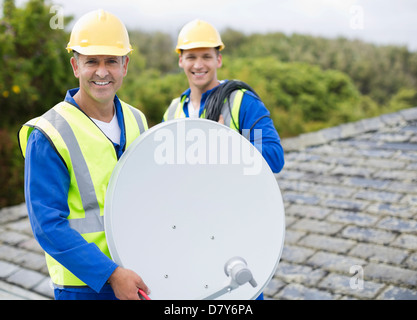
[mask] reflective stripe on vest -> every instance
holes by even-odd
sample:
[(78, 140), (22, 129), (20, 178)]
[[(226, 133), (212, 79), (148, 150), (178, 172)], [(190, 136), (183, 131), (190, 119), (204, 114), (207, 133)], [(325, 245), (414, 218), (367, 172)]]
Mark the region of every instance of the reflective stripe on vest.
[[(62, 107), (66, 107), (70, 104), (64, 102), (51, 109), (42, 116), (28, 122), (19, 133), (20, 144), (23, 156), (26, 150), (27, 141), (33, 128), (37, 128), (43, 132), (51, 141), (68, 168), (72, 163), (72, 167), (79, 192), (85, 217), (69, 219), (70, 227), (82, 234), (104, 231), (104, 225), (103, 216), (100, 215), (100, 207), (98, 202), (96, 193), (90, 191), (95, 189), (87, 164), (73, 130), (68, 122), (58, 111), (62, 111)], [(141, 112), (121, 101), (123, 113), (125, 118), (127, 146), (139, 135), (144, 132), (147, 128), (146, 120)], [(63, 144), (58, 142), (58, 147), (55, 141), (60, 139), (57, 135), (61, 136)], [(137, 126), (137, 129), (130, 129), (134, 122)], [(51, 138), (51, 131), (55, 131), (52, 135), (56, 136)], [(61, 150), (66, 147), (69, 151)], [(65, 154), (68, 152), (70, 159)], [(70, 105), (71, 109), (75, 107)], [(117, 156), (114, 160), (117, 162)], [(26, 125), (27, 129), (23, 130)]]
[(70, 156), (80, 195), (85, 214), (85, 217), (80, 219), (69, 219), (70, 226), (81, 234), (104, 231), (104, 223), (103, 216), (100, 216), (100, 208), (97, 199), (96, 193), (91, 192), (94, 188), (94, 187), (88, 167), (81, 151), (77, 140), (72, 129), (68, 123), (58, 112), (51, 108), (43, 117), (55, 127), (63, 139), (69, 151)]
[[(66, 102), (62, 102), (51, 109), (42, 116), (34, 119), (24, 124), (19, 132), (19, 143), (23, 156), (25, 155), (28, 139), (34, 128), (40, 130), (51, 143), (67, 167), (70, 178), (70, 187), (68, 193), (68, 204), (70, 212), (68, 218), (69, 226), (77, 231), (90, 243), (95, 243), (103, 253), (110, 257), (104, 232), (104, 220), (103, 216), (105, 193), (112, 172), (118, 160), (114, 145), (102, 132), (91, 119), (86, 116), (80, 109)], [(142, 133), (147, 129), (147, 123), (143, 113), (121, 101), (122, 110), (124, 118), (126, 137), (126, 148)], [(53, 282), (58, 285), (70, 285), (81, 286), (85, 284), (46, 253), (48, 269)]]
[[(230, 103), (231, 113), (227, 102), (226, 100), (223, 106), (221, 113), (223, 116), (225, 125), (239, 132), (239, 113), (243, 95), (246, 90), (234, 90), (230, 96)], [(180, 102), (180, 97), (173, 100), (165, 113), (164, 117), (164, 121), (176, 119), (181, 118), (185, 118), (186, 116), (183, 110), (185, 101), (187, 97), (185, 94)], [(200, 117), (203, 118), (205, 117), (205, 109), (203, 113)]]

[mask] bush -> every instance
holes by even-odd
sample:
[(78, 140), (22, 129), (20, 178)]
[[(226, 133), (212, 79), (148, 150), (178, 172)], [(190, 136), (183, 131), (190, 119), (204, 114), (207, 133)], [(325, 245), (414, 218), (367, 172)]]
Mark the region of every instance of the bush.
[(0, 80), (0, 103), (2, 116), (0, 120), (0, 125), (23, 122), (41, 114), (61, 100), (68, 88), (76, 84), (69, 61), (69, 54), (64, 50), (69, 36), (63, 29), (51, 29), (49, 22), (52, 16), (49, 12), (50, 8), (40, 0), (30, 0), (21, 8), (16, 8), (13, 1), (4, 1), (3, 10), (3, 16), (0, 21)]
[(323, 70), (317, 66), (304, 63), (283, 63), (271, 57), (254, 59), (225, 59), (224, 68), (220, 73), (222, 77), (244, 81), (251, 85), (260, 96), (272, 115), (281, 136), (285, 137), (307, 132), (311, 127), (321, 128), (341, 117), (345, 111), (343, 105), (348, 104), (353, 109), (359, 108), (360, 94), (348, 76), (340, 71), (332, 70)]
[(11, 132), (17, 132), (17, 128), (16, 126), (8, 130), (4, 129), (0, 129), (0, 208), (17, 204), (24, 202), (23, 182), (24, 172), (24, 162), (20, 152), (15, 134), (11, 134)]

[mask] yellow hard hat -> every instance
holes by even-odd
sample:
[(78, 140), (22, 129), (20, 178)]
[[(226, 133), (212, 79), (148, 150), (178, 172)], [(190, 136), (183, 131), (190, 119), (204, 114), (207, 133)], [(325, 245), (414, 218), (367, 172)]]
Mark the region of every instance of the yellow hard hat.
[(68, 52), (75, 51), (84, 55), (106, 55), (123, 56), (132, 51), (132, 48), (129, 41), (129, 37), (126, 28), (119, 18), (112, 14), (101, 9), (87, 13), (77, 21), (72, 30), (69, 43), (68, 42), (67, 48)]
[(210, 24), (204, 21), (196, 19), (186, 24), (179, 33), (178, 40), (176, 48), (176, 52), (180, 54), (182, 50), (187, 50), (197, 48), (204, 48), (219, 47), (220, 50), (223, 50), (225, 46), (222, 41), (220, 35), (216, 29)]

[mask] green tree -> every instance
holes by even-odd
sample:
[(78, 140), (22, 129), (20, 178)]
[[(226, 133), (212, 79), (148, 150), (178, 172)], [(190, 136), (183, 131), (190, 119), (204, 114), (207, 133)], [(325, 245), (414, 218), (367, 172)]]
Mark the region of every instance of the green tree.
[(232, 39), (234, 35), (238, 35), (239, 41), (232, 41), (233, 47), (226, 45), (226, 50), (231, 58), (238, 58), (249, 57), (256, 59), (271, 56), (283, 62), (300, 62), (317, 65), (326, 70), (332, 69), (341, 71), (349, 76), (361, 93), (376, 101), (381, 107), (388, 104), (391, 98), (402, 88), (414, 89), (417, 84), (417, 52), (410, 52), (406, 47), (390, 46), (379, 46), (357, 40), (351, 40), (341, 37), (334, 39), (329, 39), (298, 34), (288, 35), (278, 32), (263, 34), (253, 34), (246, 36), (232, 29), (227, 29), (221, 36), (226, 39)]
[[(283, 63), (272, 57), (253, 59), (224, 59), (224, 65), (219, 74), (222, 78), (238, 79), (251, 85), (260, 96), (267, 107), (275, 117), (275, 124), (283, 136), (293, 135), (308, 131), (311, 124), (315, 129), (327, 126), (341, 117), (344, 104), (349, 104), (353, 110), (359, 106), (360, 94), (353, 83), (349, 76), (339, 71), (333, 70), (323, 70), (318, 66), (305, 63)], [(291, 117), (291, 121), (281, 121), (278, 116)]]
[[(50, 21), (54, 14), (50, 12), (51, 5), (41, 0), (30, 0), (21, 8), (16, 7), (14, 0), (3, 0), (2, 11), (0, 22), (0, 113), (0, 207), (21, 203), (24, 199), (23, 194), (23, 159), (20, 153), (16, 137), (17, 129), (26, 121), (41, 114), (60, 101), (68, 88), (76, 85), (69, 62), (69, 56), (65, 49), (69, 36), (64, 30), (51, 28)], [(70, 17), (65, 19), (66, 23), (70, 21)]]
[(173, 48), (174, 46), (172, 38), (167, 34), (157, 31), (148, 33), (135, 30), (129, 32), (131, 42), (140, 52), (145, 59), (145, 65), (146, 69), (155, 69), (164, 74), (169, 73), (176, 69), (178, 65), (178, 57)]
[[(53, 16), (50, 12), (50, 6), (42, 0), (29, 0), (23, 8), (16, 8), (13, 0), (5, 0), (3, 6), (3, 16), (0, 21), (0, 78), (0, 103), (2, 116), (0, 122), (2, 126), (25, 121), (42, 113), (60, 100), (68, 88), (76, 83), (73, 76), (69, 62), (69, 56), (64, 49), (68, 40), (68, 34), (62, 29), (52, 29), (49, 22)], [(66, 18), (67, 23), (71, 18)]]
[(181, 73), (161, 75), (161, 72), (155, 69), (148, 69), (150, 70), (145, 70), (138, 74), (132, 74), (131, 72), (130, 78), (124, 81), (124, 85), (119, 91), (118, 96), (122, 97), (131, 104), (144, 112), (148, 121), (150, 127), (161, 122), (164, 113), (173, 99), (179, 96), (185, 89), (188, 85), (186, 77)]

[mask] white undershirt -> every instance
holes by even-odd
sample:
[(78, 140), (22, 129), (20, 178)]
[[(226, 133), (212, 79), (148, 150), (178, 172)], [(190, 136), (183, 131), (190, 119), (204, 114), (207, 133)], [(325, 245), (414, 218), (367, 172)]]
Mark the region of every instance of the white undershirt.
[(190, 118), (199, 118), (199, 109), (195, 109), (191, 101), (191, 98), (188, 104), (188, 113)]
[(92, 119), (96, 124), (103, 132), (113, 143), (120, 144), (120, 140), (121, 130), (117, 120), (116, 111), (115, 111), (112, 119), (109, 123), (105, 122), (92, 118)]

